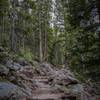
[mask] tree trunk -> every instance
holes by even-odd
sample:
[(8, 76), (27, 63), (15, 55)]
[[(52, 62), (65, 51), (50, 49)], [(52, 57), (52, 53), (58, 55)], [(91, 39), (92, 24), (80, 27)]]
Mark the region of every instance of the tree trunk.
[(41, 29), (39, 29), (39, 37), (40, 41), (39, 39), (40, 45), (40, 62), (44, 61), (43, 60), (43, 56), (42, 45), (42, 36)]
[(40, 62), (44, 61), (43, 60), (43, 53), (42, 42), (42, 38), (41, 25), (41, 13), (40, 4), (41, 4), (39, 0), (38, 1), (38, 5), (39, 13), (38, 17), (39, 25), (39, 52)]
[(12, 27), (11, 31), (12, 29), (11, 40), (11, 50), (14, 52), (16, 52), (16, 39), (15, 26), (15, 21), (13, 17), (12, 23)]
[(44, 50), (44, 56), (45, 58), (43, 59), (47, 61), (47, 31), (46, 27), (47, 23), (46, 25), (47, 22), (45, 20), (45, 39), (44, 43), (45, 41), (44, 45), (45, 43)]
[(1, 34), (1, 38), (0, 39), (1, 45), (3, 45), (2, 42), (3, 44), (3, 40), (4, 28), (5, 30), (4, 25), (4, 17), (3, 15), (1, 20), (2, 22), (2, 26), (0, 28), (1, 32), (0, 30)]
[(17, 37), (15, 29), (15, 24), (16, 16), (15, 11), (16, 13), (15, 8), (15, 2), (16, 0), (15, 1), (13, 0), (12, 5), (13, 9), (12, 10), (12, 22), (11, 35), (11, 50), (14, 52), (18, 51), (17, 50)]

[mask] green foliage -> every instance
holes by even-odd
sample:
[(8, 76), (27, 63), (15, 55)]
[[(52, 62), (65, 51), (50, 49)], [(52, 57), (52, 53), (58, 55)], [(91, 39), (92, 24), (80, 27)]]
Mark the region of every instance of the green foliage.
[[(92, 18), (96, 19), (95, 15), (99, 16), (98, 20), (100, 21), (100, 6), (98, 6), (98, 0), (94, 1), (78, 0), (68, 0), (68, 2), (65, 1), (67, 0), (63, 0), (62, 3), (64, 10), (63, 9), (64, 15), (64, 19), (65, 35), (65, 39), (66, 41), (64, 46), (65, 48), (65, 52), (66, 54), (69, 67), (75, 72), (73, 73), (77, 73), (76, 76), (77, 78), (83, 82), (85, 82), (89, 79), (92, 80), (93, 83), (95, 83), (95, 86), (98, 91), (100, 91), (99, 84), (97, 83), (100, 83), (100, 47), (100, 30), (97, 29), (99, 29), (98, 22), (92, 20), (94, 19)], [(97, 12), (96, 10), (97, 8)], [(92, 16), (91, 14), (92, 12)]]
[(0, 82), (8, 82), (10, 81), (5, 78), (6, 77), (1, 77), (0, 75)]
[(31, 49), (25, 48), (27, 49), (20, 49), (20, 53), (17, 55), (20, 57), (22, 57), (29, 61), (32, 61), (34, 56), (30, 50)]
[(9, 56), (8, 52), (4, 52), (0, 53), (0, 62), (2, 62), (6, 57), (10, 57)]

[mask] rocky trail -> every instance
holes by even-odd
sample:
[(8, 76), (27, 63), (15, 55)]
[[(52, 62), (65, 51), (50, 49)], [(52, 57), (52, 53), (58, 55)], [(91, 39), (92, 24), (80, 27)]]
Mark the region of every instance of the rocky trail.
[[(96, 100), (94, 90), (89, 84), (87, 85), (83, 83), (80, 83), (79, 80), (77, 80), (72, 72), (68, 69), (61, 68), (61, 69), (56, 68), (52, 65), (46, 62), (40, 63), (35, 61), (31, 62), (31, 63), (22, 58), (15, 60), (14, 60), (7, 56), (5, 56), (5, 57), (0, 64), (0, 100)], [(5, 54), (4, 52), (3, 54)]]
[(37, 89), (33, 91), (33, 99), (36, 100), (34, 99), (39, 100), (58, 100), (62, 97), (63, 97), (64, 94), (62, 92), (58, 92), (57, 90), (53, 88), (53, 86), (49, 84), (49, 81), (47, 77), (43, 76), (37, 76), (39, 77), (34, 77), (34, 80), (36, 80), (38, 87)]
[[(50, 81), (49, 77), (47, 76), (34, 76), (34, 81), (36, 81), (37, 87), (36, 89), (32, 91), (32, 100), (95, 100), (95, 99), (92, 95), (87, 92), (84, 91), (82, 86), (79, 84), (77, 83), (79, 82), (76, 80), (68, 80), (70, 81), (77, 81), (77, 82), (74, 83), (72, 82), (73, 87), (75, 84), (76, 88), (73, 88), (71, 91), (70, 89), (66, 91), (66, 89), (62, 89), (65, 87), (62, 87), (63, 84), (59, 83), (61, 84), (58, 83), (58, 86), (56, 82), (56, 84), (54, 84), (51, 82)], [(71, 86), (71, 82), (67, 82), (70, 84)], [(67, 83), (66, 87), (68, 85)], [(65, 84), (63, 85), (65, 86)], [(56, 81), (57, 83), (57, 80)], [(61, 88), (60, 86), (61, 85)]]

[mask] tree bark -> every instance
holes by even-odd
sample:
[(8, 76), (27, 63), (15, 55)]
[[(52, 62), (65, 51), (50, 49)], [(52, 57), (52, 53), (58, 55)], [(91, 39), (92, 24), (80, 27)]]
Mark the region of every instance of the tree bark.
[(44, 55), (45, 59), (43, 59), (47, 61), (47, 28), (46, 30), (47, 21), (45, 19), (45, 39), (44, 43), (45, 41), (44, 45), (45, 43), (44, 50)]
[(41, 7), (40, 3), (41, 4), (39, 0), (38, 1), (38, 7), (39, 13), (38, 17), (39, 25), (39, 50), (40, 62), (44, 61), (43, 60), (43, 53), (42, 42), (42, 38), (41, 25), (41, 12), (40, 5)]
[(16, 52), (16, 39), (15, 26), (15, 21), (13, 17), (12, 23), (12, 27), (11, 31), (12, 29), (11, 40), (11, 50), (14, 52)]
[[(42, 45), (42, 37), (41, 28), (39, 28), (39, 36), (40, 48), (40, 62), (44, 61), (43, 60), (43, 56)], [(40, 27), (40, 23), (39, 21), (39, 25)]]
[(16, 17), (15, 19), (16, 16), (15, 11), (16, 13), (15, 8), (15, 1), (17, 0), (12, 0), (14, 1), (10, 3), (12, 3), (12, 22), (11, 35), (11, 49), (14, 53), (15, 52), (17, 51), (17, 37), (15, 29), (15, 23)]

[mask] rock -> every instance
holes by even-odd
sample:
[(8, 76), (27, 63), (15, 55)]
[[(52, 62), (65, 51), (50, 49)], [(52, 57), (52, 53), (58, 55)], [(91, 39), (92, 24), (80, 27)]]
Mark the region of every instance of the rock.
[(13, 66), (13, 60), (8, 58), (7, 57), (4, 61), (4, 63), (7, 67), (11, 69)]
[(64, 85), (68, 86), (66, 85), (77, 84), (78, 82), (78, 80), (71, 74), (67, 72), (68, 73), (64, 73), (64, 71), (62, 70), (57, 70), (55, 74), (55, 76), (53, 80), (54, 84)]
[(72, 85), (67, 88), (69, 88), (71, 93), (79, 95), (77, 94), (79, 94), (83, 93), (84, 89), (82, 85), (80, 84), (74, 84), (76, 85)]
[(20, 64), (16, 63), (11, 63), (7, 62), (9, 63), (7, 66), (9, 69), (14, 70), (16, 71), (21, 69), (22, 66)]
[(16, 77), (14, 76), (9, 76), (8, 78), (10, 82), (17, 80), (16, 79)]
[(45, 74), (46, 75), (54, 75), (55, 73), (50, 64), (46, 63), (42, 63), (40, 66), (40, 68), (41, 72)]
[(14, 70), (16, 71), (21, 69), (23, 66), (22, 66), (18, 63), (15, 62), (11, 59), (6, 58), (4, 61), (4, 63), (9, 69)]
[(17, 60), (17, 64), (18, 63), (23, 66), (29, 65), (29, 64), (24, 58), (20, 58)]
[(61, 70), (64, 75), (68, 75), (69, 76), (74, 77), (74, 75), (69, 69), (65, 70), (66, 69), (61, 69)]
[(81, 84), (74, 84), (76, 85), (72, 85), (68, 87), (70, 91), (71, 95), (75, 95), (76, 96), (76, 100), (96, 100), (95, 96), (94, 96), (87, 91), (84, 90), (84, 86)]
[(5, 58), (9, 56), (10, 55), (6, 52), (0, 52), (0, 62), (2, 63), (5, 59)]
[(1, 64), (0, 65), (0, 75), (4, 74), (2, 75), (8, 75), (9, 71), (9, 69), (5, 66)]
[(95, 89), (93, 88), (92, 88), (91, 84), (86, 83), (88, 84), (86, 84), (85, 82), (84, 86), (84, 90), (91, 94), (94, 94), (95, 93)]
[[(31, 65), (23, 66), (18, 63), (19, 62), (14, 62), (12, 59), (6, 58), (4, 62), (5, 65), (0, 66), (0, 76), (2, 73), (2, 77), (0, 78), (3, 78), (3, 75), (6, 80), (11, 82), (17, 85), (17, 87), (20, 87), (24, 89), (25, 90), (24, 92), (28, 95), (32, 95), (31, 93), (32, 91), (36, 86), (35, 82), (32, 80), (32, 78), (34, 75), (33, 71), (34, 72), (32, 68), (33, 68)], [(8, 89), (12, 88), (10, 87), (14, 88), (16, 88), (12, 86), (15, 86), (11, 84), (9, 85), (10, 84), (5, 85), (4, 83), (0, 85), (2, 86), (0, 87), (5, 86), (5, 89), (8, 85)], [(23, 99), (18, 99), (20, 98), (15, 99), (16, 98), (16, 96), (15, 94), (13, 98), (15, 98), (13, 99), (9, 99), (10, 100), (25, 100)], [(10, 97), (5, 95), (5, 98), (7, 97), (7, 99), (5, 99), (4, 100), (8, 100), (8, 99)], [(10, 90), (9, 93), (11, 93), (12, 95), (12, 93)], [(18, 93), (20, 92), (18, 88)], [(3, 99), (1, 99), (0, 97), (0, 100), (3, 100)], [(2, 90), (4, 91), (4, 89)], [(8, 94), (8, 90), (7, 92)], [(6, 88), (5, 90), (6, 91)]]
[(0, 52), (4, 52), (5, 51), (3, 47), (0, 46)]
[(18, 63), (13, 63), (12, 67), (10, 68), (16, 71), (22, 69), (20, 68), (24, 66), (22, 66)]
[(20, 99), (28, 96), (24, 93), (24, 90), (23, 90), (19, 87), (11, 83), (0, 82), (0, 100), (22, 100)]

